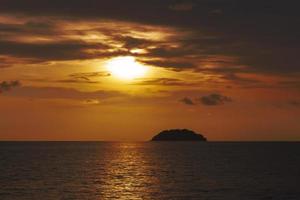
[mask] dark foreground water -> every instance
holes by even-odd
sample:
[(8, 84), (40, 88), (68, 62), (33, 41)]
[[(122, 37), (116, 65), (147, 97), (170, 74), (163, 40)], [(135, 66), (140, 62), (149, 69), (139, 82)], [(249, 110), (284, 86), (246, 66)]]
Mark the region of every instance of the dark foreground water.
[(85, 200), (118, 199), (155, 199), (159, 200), (168, 199), (188, 199), (237, 200), (276, 199), (280, 200), (295, 199), (300, 199), (300, 143), (208, 143), (186, 142), (171, 142), (119, 143), (85, 142), (37, 142), (33, 143), (11, 142), (0, 142), (0, 200), (47, 200), (74, 199)]

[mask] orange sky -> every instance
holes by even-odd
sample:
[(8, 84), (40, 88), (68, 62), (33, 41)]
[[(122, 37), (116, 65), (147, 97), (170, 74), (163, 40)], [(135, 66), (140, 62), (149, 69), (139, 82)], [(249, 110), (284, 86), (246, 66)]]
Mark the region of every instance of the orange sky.
[[(287, 42), (286, 38), (294, 39), (293, 32), (287, 32), (268, 34), (260, 22), (256, 26), (257, 33), (249, 34), (238, 28), (238, 22), (232, 22), (226, 12), (227, 7), (217, 9), (202, 10), (203, 16), (198, 15), (197, 9), (202, 9), (195, 3), (174, 4), (173, 1), (155, 2), (156, 8), (135, 2), (122, 6), (129, 7), (135, 6), (146, 12), (133, 14), (121, 6), (118, 14), (113, 10), (102, 15), (92, 10), (81, 10), (80, 4), (74, 4), (69, 14), (65, 15), (50, 4), (45, 8), (47, 4), (33, 4), (37, 1), (30, 0), (24, 9), (8, 1), (3, 2), (6, 6), (0, 15), (0, 140), (114, 140), (137, 141), (149, 140), (152, 136), (163, 129), (180, 128), (188, 128), (204, 134), (210, 140), (300, 140), (300, 74), (298, 57), (294, 56), (299, 46)], [(147, 12), (157, 8), (157, 16), (148, 17)], [(203, 21), (193, 22), (196, 17), (202, 17)], [(106, 9), (110, 8), (110, 3), (102, 3)], [(170, 23), (163, 22), (167, 17)], [(248, 18), (244, 17), (243, 22), (247, 22)], [(265, 15), (259, 15), (263, 20)]]

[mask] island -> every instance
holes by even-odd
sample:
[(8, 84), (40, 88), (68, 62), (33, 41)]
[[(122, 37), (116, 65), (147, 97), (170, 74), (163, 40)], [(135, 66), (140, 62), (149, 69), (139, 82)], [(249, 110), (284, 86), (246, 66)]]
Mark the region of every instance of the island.
[(186, 129), (172, 129), (170, 130), (165, 130), (159, 133), (152, 138), (151, 141), (207, 141), (207, 139), (202, 135), (194, 132), (194, 131)]

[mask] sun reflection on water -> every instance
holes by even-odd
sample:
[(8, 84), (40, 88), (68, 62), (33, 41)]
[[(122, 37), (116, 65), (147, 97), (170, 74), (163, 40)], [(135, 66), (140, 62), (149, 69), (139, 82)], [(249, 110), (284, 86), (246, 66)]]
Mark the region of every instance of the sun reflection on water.
[(157, 177), (151, 175), (151, 165), (149, 161), (143, 153), (139, 151), (138, 143), (114, 143), (113, 146), (114, 151), (105, 156), (111, 157), (105, 166), (106, 174), (103, 186), (101, 187), (102, 195), (104, 199), (133, 199), (131, 200), (140, 199), (150, 199), (152, 195), (151, 195), (151, 186), (157, 185), (158, 179)]

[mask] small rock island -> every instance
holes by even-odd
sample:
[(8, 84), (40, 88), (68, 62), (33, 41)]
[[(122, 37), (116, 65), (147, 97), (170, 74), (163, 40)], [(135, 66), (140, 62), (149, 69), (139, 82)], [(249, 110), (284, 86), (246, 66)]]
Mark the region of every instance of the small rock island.
[(193, 131), (186, 129), (172, 129), (170, 130), (165, 130), (159, 133), (153, 137), (151, 141), (207, 141), (207, 140), (203, 135), (196, 133)]

